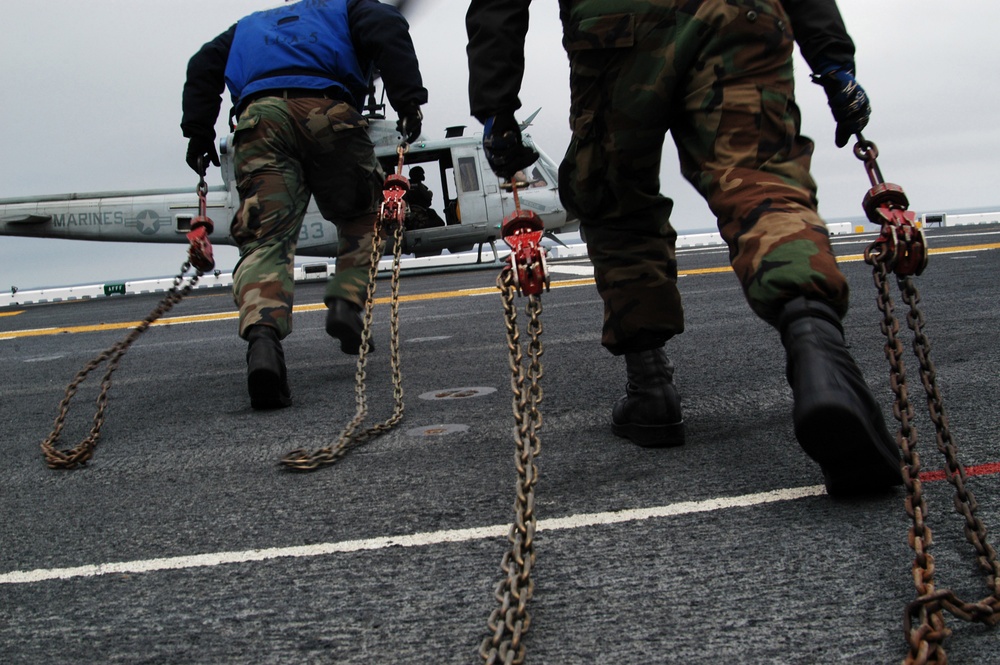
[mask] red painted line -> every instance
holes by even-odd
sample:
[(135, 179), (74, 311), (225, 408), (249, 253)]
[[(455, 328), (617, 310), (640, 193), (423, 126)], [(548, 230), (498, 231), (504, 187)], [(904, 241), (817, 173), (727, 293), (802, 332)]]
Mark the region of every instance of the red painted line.
[[(975, 466), (965, 467), (966, 476), (993, 475), (1000, 474), (1000, 462), (994, 462)], [(924, 482), (929, 482), (943, 480), (947, 479), (947, 470), (939, 470), (919, 473), (920, 480)]]

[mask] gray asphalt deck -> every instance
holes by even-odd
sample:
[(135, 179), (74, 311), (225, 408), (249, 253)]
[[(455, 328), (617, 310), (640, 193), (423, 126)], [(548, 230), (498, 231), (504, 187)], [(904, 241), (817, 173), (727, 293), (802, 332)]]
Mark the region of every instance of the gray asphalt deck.
[[(0, 400), (5, 433), (0, 478), (0, 661), (7, 663), (474, 663), (485, 630), (512, 512), (514, 479), (510, 381), (495, 272), (404, 276), (400, 319), (406, 414), (399, 428), (351, 452), (339, 465), (309, 474), (289, 473), (277, 461), (292, 448), (329, 446), (354, 412), (354, 363), (324, 334), (321, 284), (300, 286), (294, 334), (285, 342), (294, 406), (278, 412), (252, 412), (245, 393), (244, 344), (237, 338), (228, 291), (198, 293), (169, 314), (194, 321), (151, 329), (125, 357), (115, 377), (101, 443), (87, 468), (70, 472), (46, 469), (38, 445), (50, 430), (65, 386), (86, 361), (124, 336), (126, 323), (141, 320), (158, 298), (139, 296), (29, 307), (0, 316)], [(905, 654), (902, 612), (914, 596), (903, 491), (868, 500), (835, 501), (824, 495), (819, 471), (793, 440), (783, 353), (775, 332), (751, 316), (720, 248), (685, 251), (680, 258), (688, 331), (668, 344), (684, 403), (689, 443), (680, 449), (644, 451), (610, 434), (610, 407), (624, 387), (624, 366), (599, 346), (600, 304), (583, 260), (553, 265), (556, 288), (543, 296), (544, 393), (536, 580), (527, 645), (529, 663), (899, 663)], [(966, 248), (936, 255), (919, 282), (940, 385), (964, 464), (990, 469), (997, 464), (998, 409), (998, 228), (931, 230), (932, 248)], [(853, 309), (845, 324), (853, 352), (888, 413), (891, 399), (869, 268), (857, 259), (871, 235), (839, 238), (835, 247), (853, 287)], [(945, 482), (928, 482), (939, 584), (976, 600), (985, 594)], [(946, 644), (953, 665), (1000, 663), (1000, 633), (947, 618), (956, 635)], [(371, 419), (389, 414), (388, 305), (375, 309), (377, 351), (368, 374)], [(969, 480), (991, 533), (1000, 531), (1000, 478), (994, 471)], [(64, 443), (73, 445), (90, 426), (97, 376), (75, 398)], [(926, 469), (942, 467), (925, 411), (917, 420)], [(452, 388), (483, 388), (467, 399), (425, 399)], [(910, 355), (911, 391), (920, 391)]]

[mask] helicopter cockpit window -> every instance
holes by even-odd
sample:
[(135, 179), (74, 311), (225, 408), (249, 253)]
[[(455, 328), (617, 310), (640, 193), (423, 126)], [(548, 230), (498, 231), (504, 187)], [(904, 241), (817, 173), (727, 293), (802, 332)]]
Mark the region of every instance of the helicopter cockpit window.
[(469, 192), (478, 191), (480, 187), (475, 158), (471, 157), (464, 157), (458, 159), (458, 173), (460, 181), (460, 187), (463, 192)]
[(517, 171), (513, 176), (513, 180), (521, 186), (534, 188), (537, 187), (544, 187), (548, 186), (548, 179), (545, 173), (536, 165), (526, 169)]

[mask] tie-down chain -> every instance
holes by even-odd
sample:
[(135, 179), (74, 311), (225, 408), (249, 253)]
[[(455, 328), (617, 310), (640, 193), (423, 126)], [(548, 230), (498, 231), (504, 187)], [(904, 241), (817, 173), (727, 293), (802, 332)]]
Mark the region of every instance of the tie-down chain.
[[(895, 396), (893, 412), (900, 425), (896, 439), (903, 455), (903, 478), (907, 489), (906, 510), (912, 521), (908, 541), (915, 554), (912, 573), (918, 596), (905, 610), (904, 633), (909, 649), (904, 665), (945, 665), (948, 661), (942, 642), (952, 633), (944, 623), (943, 609), (964, 620), (993, 626), (1000, 623), (1000, 564), (995, 550), (987, 541), (986, 527), (977, 515), (978, 504), (972, 492), (965, 486), (966, 472), (959, 462), (957, 447), (951, 435), (942, 396), (936, 381), (936, 371), (930, 356), (931, 345), (924, 331), (925, 318), (918, 305), (920, 296), (913, 279), (927, 266), (927, 247), (923, 232), (917, 227), (914, 213), (908, 210), (907, 197), (900, 186), (884, 182), (876, 161), (878, 153), (875, 145), (858, 134), (855, 155), (865, 163), (872, 186), (862, 203), (868, 219), (881, 227), (881, 234), (865, 252), (865, 261), (873, 267), (873, 279), (878, 292), (877, 305), (883, 316), (880, 326), (886, 339), (885, 353), (890, 365), (890, 384)], [(909, 307), (907, 322), (914, 336), (912, 346), (917, 359), (931, 420), (935, 426), (937, 446), (946, 459), (948, 481), (955, 487), (954, 506), (963, 519), (966, 538), (976, 551), (977, 562), (991, 594), (976, 602), (964, 602), (952, 590), (936, 589), (934, 557), (929, 553), (933, 535), (926, 521), (928, 511), (920, 478), (921, 461), (916, 449), (917, 432), (912, 423), (915, 410), (909, 400), (900, 330), (888, 282), (888, 271), (895, 273), (902, 299)]]
[[(93, 358), (77, 374), (67, 387), (51, 432), (40, 445), (47, 465), (53, 469), (72, 469), (84, 465), (92, 457), (103, 427), (113, 373), (117, 370), (122, 357), (133, 343), (158, 319), (189, 294), (204, 273), (215, 268), (212, 247), (208, 237), (215, 226), (207, 215), (207, 186), (203, 175), (198, 182), (199, 215), (192, 220), (191, 231), (186, 235), (189, 241), (188, 260), (184, 262), (171, 287), (163, 299), (136, 328), (132, 329), (122, 340)], [(96, 402), (96, 410), (90, 432), (82, 441), (73, 448), (60, 450), (56, 446), (64, 428), (71, 401), (87, 375), (106, 362), (107, 366)], [(184, 281), (186, 272), (193, 266), (196, 272)], [(203, 164), (199, 158), (199, 167), (203, 173)]]
[[(508, 534), (509, 548), (501, 560), (502, 577), (493, 591), (498, 604), (487, 621), (488, 634), (480, 644), (480, 655), (486, 664), (519, 665), (525, 663), (526, 649), (523, 639), (530, 626), (531, 620), (527, 606), (533, 594), (534, 584), (531, 574), (535, 560), (534, 538), (537, 524), (534, 490), (538, 477), (536, 461), (542, 449), (538, 433), (543, 423), (539, 407), (542, 400), (542, 357), (541, 291), (550, 287), (544, 248), (539, 245), (545, 227), (536, 213), (521, 211), (516, 184), (513, 188), (515, 211), (505, 219), (501, 229), (503, 238), (512, 250), (497, 281), (503, 302), (513, 397), (512, 405), (515, 422), (514, 435), (516, 447), (515, 464), (517, 475), (514, 507), (515, 517)], [(530, 361), (525, 369), (514, 297), (515, 291), (528, 297), (526, 312), (529, 317), (527, 351)]]
[[(349, 450), (388, 431), (402, 420), (404, 410), (402, 380), (400, 364), (398, 310), (400, 266), (406, 205), (403, 197), (409, 189), (409, 180), (401, 174), (408, 145), (404, 143), (397, 148), (398, 160), (396, 171), (386, 176), (383, 188), (383, 200), (373, 232), (361, 345), (356, 367), (355, 394), (356, 413), (333, 445), (313, 451), (299, 449), (289, 452), (282, 460), (283, 465), (294, 471), (310, 471), (334, 464), (344, 457)], [(378, 267), (382, 255), (381, 239), (391, 231), (393, 238), (393, 257), (391, 283), (390, 328), (390, 359), (395, 409), (389, 419), (358, 432), (367, 415), (367, 401), (365, 392), (367, 359), (371, 346), (372, 317)]]

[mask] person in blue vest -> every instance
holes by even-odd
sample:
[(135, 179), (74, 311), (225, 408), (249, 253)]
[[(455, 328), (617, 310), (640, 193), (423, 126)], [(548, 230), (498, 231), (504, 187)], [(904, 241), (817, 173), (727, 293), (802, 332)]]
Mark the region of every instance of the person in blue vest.
[(374, 0), (304, 0), (248, 15), (206, 44), (189, 60), (182, 98), (182, 132), (189, 139), (186, 162), (202, 176), (209, 163), (219, 166), (214, 130), (226, 86), (231, 96), (235, 179), (240, 201), (230, 231), (241, 252), (233, 277), (234, 298), (239, 309), (239, 335), (247, 341), (248, 391), (253, 409), (275, 409), (292, 404), (281, 342), (292, 330), (293, 274), (296, 244), (311, 195), (323, 216), (337, 225), (339, 240), (336, 270), (325, 288), (326, 329), (349, 355), (359, 353), (374, 231), (384, 178), (361, 109), (377, 75), (381, 75), (390, 104), (400, 117), (396, 128), (407, 143), (416, 140), (421, 130), (421, 106), (428, 101), (406, 19), (393, 7)]

